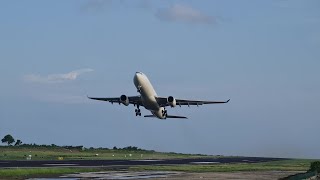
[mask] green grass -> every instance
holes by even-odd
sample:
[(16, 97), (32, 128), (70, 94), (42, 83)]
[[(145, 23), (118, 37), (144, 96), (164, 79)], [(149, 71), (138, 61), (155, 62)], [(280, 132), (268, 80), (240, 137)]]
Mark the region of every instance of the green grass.
[[(309, 169), (312, 160), (284, 160), (282, 161), (277, 161), (261, 163), (254, 163), (250, 164), (246, 163), (228, 164), (202, 165), (170, 165), (148, 166), (136, 166), (128, 167), (130, 171), (167, 171), (172, 171), (195, 172), (224, 172), (247, 171), (305, 171)], [(56, 168), (54, 167), (52, 168), (20, 168), (0, 169), (0, 179), (23, 179), (33, 177), (54, 177), (65, 174), (84, 172), (95, 172), (105, 170), (107, 169), (97, 168), (76, 168), (60, 167)]]
[[(60, 157), (63, 157), (64, 160), (86, 160), (117, 159), (152, 159), (187, 158), (211, 157), (215, 156), (195, 155), (188, 154), (170, 153), (165, 153), (149, 151), (140, 150), (140, 151), (113, 150), (103, 150), (95, 149), (91, 150), (89, 149), (84, 151), (77, 149), (67, 149), (59, 147), (26, 147), (0, 146), (0, 160), (25, 160), (28, 155), (32, 155), (32, 160), (56, 160)], [(128, 155), (131, 154), (131, 156)]]
[(64, 167), (66, 168), (62, 168), (58, 167), (60, 168), (16, 168), (4, 169), (0, 169), (0, 179), (6, 179), (4, 178), (13, 179), (23, 179), (33, 177), (50, 177), (57, 176), (65, 174), (75, 173), (84, 172), (93, 172), (100, 171), (100, 169), (96, 168), (70, 168)]
[[(135, 151), (120, 150), (94, 149), (83, 150), (75, 149), (68, 149), (60, 147), (22, 147), (0, 146), (0, 160), (25, 160), (28, 155), (32, 155), (32, 160), (57, 160), (59, 156), (66, 160), (77, 160), (82, 159), (86, 160), (113, 159), (168, 159), (181, 158), (224, 157), (222, 156), (214, 156), (198, 155), (174, 153), (165, 153), (141, 150)], [(148, 166), (135, 166), (129, 167), (129, 170), (134, 171), (154, 170), (155, 171), (173, 171), (196, 172), (223, 172), (246, 171), (305, 171), (309, 169), (312, 160), (292, 159), (294, 160), (288, 160), (276, 161), (261, 163), (243, 163), (200, 165), (170, 165)], [(60, 167), (58, 168), (22, 168), (0, 169), (0, 179), (8, 178), (9, 179), (22, 179), (28, 177), (46, 177), (50, 176), (52, 177), (64, 174), (80, 172), (91, 172), (104, 170), (100, 168), (64, 168)], [(130, 158), (129, 154), (133, 154)]]
[(246, 171), (305, 171), (309, 169), (310, 163), (314, 160), (284, 160), (280, 161), (276, 161), (260, 163), (245, 163), (223, 164), (201, 165), (170, 165), (148, 166), (133, 166), (129, 168), (129, 170), (136, 171), (152, 170), (153, 171), (172, 171), (195, 172), (223, 172)]

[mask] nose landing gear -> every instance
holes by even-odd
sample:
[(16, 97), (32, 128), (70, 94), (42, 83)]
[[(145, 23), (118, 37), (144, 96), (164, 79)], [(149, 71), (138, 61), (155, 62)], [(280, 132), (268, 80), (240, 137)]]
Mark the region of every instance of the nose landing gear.
[(137, 91), (139, 93), (141, 93), (141, 86), (138, 86)]

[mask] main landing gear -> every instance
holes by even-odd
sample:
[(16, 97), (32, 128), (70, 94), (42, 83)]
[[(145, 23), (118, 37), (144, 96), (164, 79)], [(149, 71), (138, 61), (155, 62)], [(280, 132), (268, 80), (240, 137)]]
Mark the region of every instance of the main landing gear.
[(139, 108), (139, 105), (137, 105), (137, 109), (135, 109), (136, 116), (141, 116), (141, 112)]
[(165, 118), (167, 115), (167, 110), (164, 108), (162, 111), (162, 114)]

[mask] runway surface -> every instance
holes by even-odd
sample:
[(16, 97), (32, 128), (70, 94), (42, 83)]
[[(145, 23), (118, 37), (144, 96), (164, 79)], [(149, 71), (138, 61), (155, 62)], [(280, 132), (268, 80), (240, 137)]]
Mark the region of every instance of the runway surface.
[(106, 167), (111, 166), (109, 167), (116, 166), (124, 166), (147, 165), (171, 165), (194, 164), (208, 164), (231, 163), (253, 163), (273, 161), (280, 160), (285, 160), (278, 158), (272, 158), (250, 157), (221, 157), (219, 158), (208, 158), (186, 159), (176, 159), (154, 160), (63, 160), (57, 161), (59, 160), (49, 161), (35, 161), (31, 160), (15, 161), (0, 161), (0, 168), (28, 167), (87, 167), (91, 167), (100, 166)]

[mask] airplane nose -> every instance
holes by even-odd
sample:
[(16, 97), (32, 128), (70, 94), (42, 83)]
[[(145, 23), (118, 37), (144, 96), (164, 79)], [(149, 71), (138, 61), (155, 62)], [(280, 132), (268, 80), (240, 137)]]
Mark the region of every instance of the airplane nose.
[(136, 72), (134, 76), (134, 82), (137, 83), (138, 81), (139, 72)]
[(139, 79), (137, 78), (141, 77), (141, 75), (144, 75), (140, 72), (136, 72), (134, 76), (135, 79)]
[(137, 79), (139, 75), (139, 72), (136, 72), (134, 76), (135, 79)]
[(141, 72), (136, 72), (134, 76), (134, 81), (139, 81), (142, 77), (143, 79), (144, 74)]

